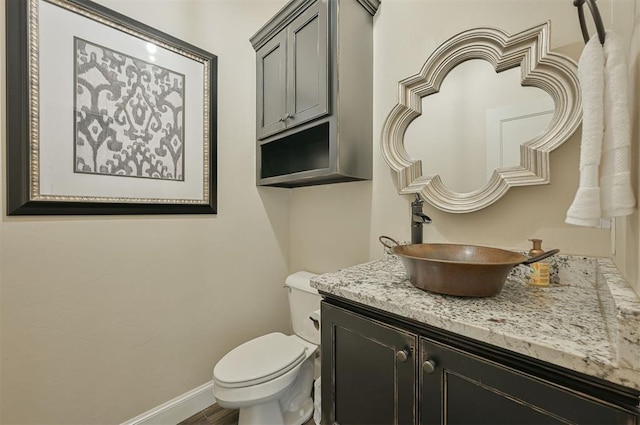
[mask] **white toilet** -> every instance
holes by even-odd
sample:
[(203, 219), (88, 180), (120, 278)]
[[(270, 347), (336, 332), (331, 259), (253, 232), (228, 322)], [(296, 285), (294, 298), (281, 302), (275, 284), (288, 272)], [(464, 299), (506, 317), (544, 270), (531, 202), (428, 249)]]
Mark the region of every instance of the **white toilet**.
[(320, 296), (316, 290), (310, 286), (310, 279), (314, 274), (307, 272), (298, 272), (286, 278), (285, 286), (287, 290), (294, 335), (288, 336), (278, 332), (261, 336), (240, 345), (225, 355), (216, 365), (213, 372), (214, 382), (213, 392), (217, 402), (221, 407), (239, 409), (239, 425), (261, 424), (278, 425), (300, 425), (307, 421), (313, 413), (314, 408), (311, 392), (314, 378), (319, 374), (319, 360), (317, 353), (320, 340), (319, 321)]

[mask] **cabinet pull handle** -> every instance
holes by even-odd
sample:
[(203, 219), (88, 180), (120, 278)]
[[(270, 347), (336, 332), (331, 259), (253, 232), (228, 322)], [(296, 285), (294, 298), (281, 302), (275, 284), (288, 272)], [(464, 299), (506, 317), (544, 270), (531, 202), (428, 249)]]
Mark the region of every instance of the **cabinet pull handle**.
[(277, 121), (279, 122), (283, 122), (285, 119), (286, 118), (280, 117), (279, 116)]
[(293, 115), (288, 114), (290, 113), (285, 113), (283, 120), (285, 120), (293, 118)]
[(397, 352), (396, 355), (397, 360), (401, 362), (406, 362), (410, 355), (409, 351), (405, 349)]
[(428, 374), (432, 374), (435, 370), (436, 365), (434, 361), (432, 360), (428, 360), (424, 362), (422, 366), (424, 372)]

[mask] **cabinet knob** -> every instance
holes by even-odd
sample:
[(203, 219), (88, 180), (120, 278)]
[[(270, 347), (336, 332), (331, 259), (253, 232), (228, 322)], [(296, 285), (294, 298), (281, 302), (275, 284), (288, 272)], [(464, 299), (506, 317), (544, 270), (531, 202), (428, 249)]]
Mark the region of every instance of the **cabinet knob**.
[(405, 349), (397, 352), (396, 355), (397, 360), (401, 362), (406, 362), (410, 355), (409, 351)]
[(432, 360), (428, 360), (424, 362), (422, 366), (424, 372), (428, 374), (432, 374), (435, 370), (435, 368), (436, 366), (434, 361)]
[(283, 122), (285, 119), (286, 118), (280, 117), (279, 116), (277, 121), (279, 122)]
[(293, 115), (289, 114), (290, 113), (285, 113), (284, 118), (283, 116), (283, 120), (285, 120), (293, 118)]

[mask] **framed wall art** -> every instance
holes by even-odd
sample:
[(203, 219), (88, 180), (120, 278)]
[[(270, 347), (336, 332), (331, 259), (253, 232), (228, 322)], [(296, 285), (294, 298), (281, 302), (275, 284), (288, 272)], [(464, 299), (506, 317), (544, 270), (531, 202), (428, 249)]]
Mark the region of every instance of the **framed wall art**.
[(216, 184), (217, 164), (217, 57), (203, 50), (88, 0), (6, 0), (7, 57), (7, 215), (82, 214), (163, 214), (182, 213), (215, 214), (217, 210)]

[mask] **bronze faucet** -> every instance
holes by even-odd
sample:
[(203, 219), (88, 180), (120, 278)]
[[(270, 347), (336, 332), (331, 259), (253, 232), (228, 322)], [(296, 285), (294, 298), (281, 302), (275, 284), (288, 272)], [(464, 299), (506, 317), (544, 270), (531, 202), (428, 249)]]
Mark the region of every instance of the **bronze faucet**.
[(428, 224), (432, 222), (431, 218), (423, 213), (423, 201), (417, 193), (416, 198), (411, 204), (412, 209), (411, 226), (411, 244), (421, 244), (423, 241), (423, 224)]

